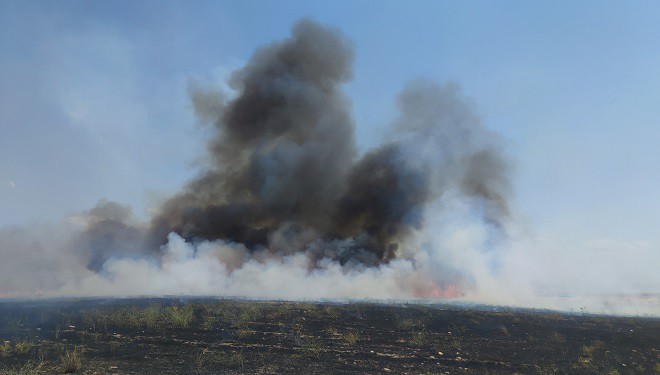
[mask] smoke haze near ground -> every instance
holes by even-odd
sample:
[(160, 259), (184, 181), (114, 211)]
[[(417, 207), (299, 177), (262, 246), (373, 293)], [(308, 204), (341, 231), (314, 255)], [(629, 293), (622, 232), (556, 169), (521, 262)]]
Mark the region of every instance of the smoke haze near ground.
[[(219, 88), (191, 86), (190, 97), (197, 118), (211, 128), (206, 163), (197, 177), (186, 183), (181, 191), (165, 201), (148, 223), (133, 219), (130, 208), (107, 200), (64, 223), (45, 228), (11, 228), (0, 231), (1, 258), (11, 260), (0, 265), (0, 293), (11, 295), (87, 296), (187, 294), (285, 298), (334, 298), (457, 299), (491, 303), (542, 306), (528, 283), (529, 266), (523, 262), (526, 247), (535, 245), (526, 239), (511, 204), (510, 166), (503, 152), (503, 140), (483, 126), (457, 84), (414, 81), (404, 88), (397, 100), (399, 114), (392, 121), (386, 142), (360, 155), (357, 150), (350, 103), (341, 88), (351, 78), (354, 53), (351, 42), (338, 31), (306, 19), (294, 26), (289, 38), (259, 48), (245, 66), (232, 74), (229, 83), (235, 92), (232, 96)], [(637, 305), (623, 311), (610, 306), (610, 312), (640, 311)], [(590, 305), (594, 310), (605, 305), (601, 300)]]

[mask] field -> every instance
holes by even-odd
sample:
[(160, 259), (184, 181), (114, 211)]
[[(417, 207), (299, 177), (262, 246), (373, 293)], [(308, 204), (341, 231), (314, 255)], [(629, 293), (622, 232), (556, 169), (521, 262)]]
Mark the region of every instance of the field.
[(0, 302), (0, 373), (5, 374), (207, 374), (230, 373), (268, 374), (361, 373), (424, 374), (655, 374), (660, 373), (660, 320), (654, 318), (618, 317), (495, 308), (405, 304), (280, 302), (187, 298), (143, 298), (139, 299), (103, 299), (12, 301)]

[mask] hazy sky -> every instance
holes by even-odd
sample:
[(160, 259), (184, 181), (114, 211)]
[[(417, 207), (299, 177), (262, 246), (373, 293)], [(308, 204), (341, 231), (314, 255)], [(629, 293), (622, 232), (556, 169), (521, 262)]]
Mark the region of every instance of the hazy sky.
[(208, 1), (158, 1), (0, 1), (0, 226), (58, 219), (93, 206), (101, 197), (132, 205), (139, 216), (159, 199), (176, 190), (194, 171), (195, 162), (203, 153), (204, 131), (196, 126), (187, 92), (190, 82), (219, 82), (248, 59), (256, 47), (287, 36), (294, 21), (307, 16), (342, 30), (354, 43), (356, 54), (354, 78), (345, 88), (353, 103), (358, 142), (363, 149), (378, 143), (395, 113), (394, 98), (408, 81), (419, 78), (457, 82), (472, 99), (485, 125), (503, 135), (514, 166), (515, 208), (532, 233), (579, 252), (582, 245), (607, 258), (613, 251), (621, 261), (637, 257), (643, 263), (659, 263), (660, 158), (660, 2), (556, 1), (451, 2), (447, 1), (388, 2), (384, 1)]

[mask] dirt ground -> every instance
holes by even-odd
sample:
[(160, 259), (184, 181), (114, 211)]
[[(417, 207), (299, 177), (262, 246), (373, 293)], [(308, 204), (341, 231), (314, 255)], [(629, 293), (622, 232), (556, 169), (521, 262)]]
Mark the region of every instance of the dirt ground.
[(189, 298), (143, 298), (139, 299), (107, 299), (8, 301), (0, 302), (0, 374), (52, 374), (70, 372), (85, 374), (222, 374), (226, 373), (267, 374), (546, 374), (660, 374), (660, 319), (652, 318), (599, 316), (498, 308), (403, 304), (279, 302)]

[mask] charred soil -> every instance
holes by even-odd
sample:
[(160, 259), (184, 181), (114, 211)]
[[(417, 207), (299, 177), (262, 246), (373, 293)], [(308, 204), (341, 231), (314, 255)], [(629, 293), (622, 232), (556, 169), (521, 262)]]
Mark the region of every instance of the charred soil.
[(323, 373), (462, 374), (656, 374), (660, 372), (660, 320), (655, 318), (599, 316), (584, 314), (563, 314), (554, 312), (443, 305), (283, 302), (188, 298), (142, 298), (138, 299), (106, 299), (11, 301), (0, 302), (0, 374), (46, 374), (61, 373), (98, 374), (205, 374), (232, 373), (299, 374)]

